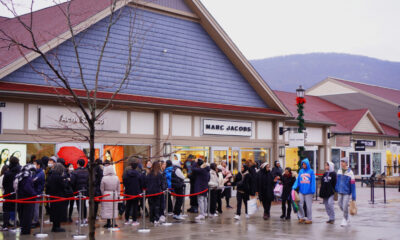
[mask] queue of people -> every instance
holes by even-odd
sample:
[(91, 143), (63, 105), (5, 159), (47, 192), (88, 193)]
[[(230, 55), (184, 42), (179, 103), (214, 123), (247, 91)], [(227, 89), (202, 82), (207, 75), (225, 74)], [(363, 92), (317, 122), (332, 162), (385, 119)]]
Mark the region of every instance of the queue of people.
[[(185, 176), (183, 172), (184, 168), (190, 181), (190, 194), (201, 193), (190, 197), (190, 207), (187, 212), (197, 213), (196, 220), (201, 221), (207, 216), (218, 217), (222, 212), (222, 203), (225, 198), (227, 209), (231, 208), (230, 201), (232, 189), (236, 188), (236, 211), (234, 217), (237, 221), (241, 221), (242, 205), (244, 205), (246, 218), (250, 217), (248, 209), (248, 200), (258, 199), (264, 209), (263, 220), (270, 219), (272, 202), (278, 198), (282, 203), (282, 220), (291, 220), (292, 210), (298, 210), (297, 214), (299, 223), (312, 224), (312, 207), (316, 186), (316, 178), (308, 159), (303, 160), (298, 175), (289, 168), (281, 169), (279, 161), (275, 162), (273, 168), (267, 163), (260, 164), (251, 160), (245, 161), (241, 166), (241, 171), (235, 175), (231, 173), (225, 161), (218, 165), (214, 163), (209, 164), (200, 158), (196, 159), (192, 154), (184, 164), (178, 159), (163, 161), (147, 161), (142, 166), (142, 160), (134, 157), (130, 158), (122, 176), (122, 187), (112, 162), (96, 160), (94, 186), (96, 196), (105, 196), (103, 200), (114, 200), (119, 198), (121, 191), (130, 196), (140, 195), (145, 189), (147, 195), (154, 195), (148, 198), (148, 209), (138, 197), (124, 202), (122, 212), (111, 202), (96, 203), (95, 212), (96, 217), (100, 206), (100, 217), (106, 221), (104, 228), (118, 227), (112, 220), (124, 214), (126, 225), (139, 226), (138, 217), (149, 217), (151, 223), (157, 225), (165, 221), (167, 213), (178, 221), (184, 220), (182, 212), (185, 190)], [(4, 199), (28, 198), (45, 193), (52, 196), (66, 198), (71, 197), (78, 191), (83, 197), (88, 195), (89, 172), (83, 159), (78, 160), (76, 170), (71, 163), (67, 167), (63, 159), (43, 157), (21, 167), (18, 158), (12, 157), (1, 171), (3, 195), (16, 192)], [(344, 212), (341, 226), (349, 225), (349, 212), (348, 207), (350, 199), (356, 201), (355, 181), (354, 174), (348, 166), (348, 159), (343, 157), (339, 171), (335, 173), (333, 163), (327, 161), (321, 183), (320, 196), (323, 200), (328, 217), (327, 223), (335, 224), (334, 197), (338, 195), (339, 208)], [(6, 231), (13, 226), (18, 214), (22, 234), (30, 234), (31, 228), (39, 226), (40, 204), (19, 204), (15, 213), (15, 203), (5, 202), (3, 206), (3, 221), (2, 230)], [(79, 224), (87, 224), (87, 209), (85, 200), (78, 201), (56, 202), (45, 205), (52, 224), (52, 232), (62, 232), (66, 230), (60, 227), (62, 222), (71, 222), (75, 203), (81, 215)], [(277, 185), (282, 185), (279, 194), (276, 194)], [(145, 216), (141, 213), (140, 208), (144, 209)], [(292, 208), (297, 200), (298, 207)], [(168, 189), (171, 194), (163, 194)]]

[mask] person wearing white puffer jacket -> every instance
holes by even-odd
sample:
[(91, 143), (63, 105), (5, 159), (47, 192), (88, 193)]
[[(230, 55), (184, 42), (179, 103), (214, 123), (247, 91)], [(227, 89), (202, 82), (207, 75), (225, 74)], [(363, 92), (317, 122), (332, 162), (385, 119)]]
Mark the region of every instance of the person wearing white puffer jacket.
[[(173, 160), (172, 163), (173, 167), (171, 175), (171, 186), (175, 194), (181, 195), (185, 194), (184, 191), (184, 185), (185, 185), (184, 181), (185, 177), (183, 173), (182, 172), (182, 166), (179, 156), (177, 160)], [(176, 196), (175, 207), (174, 205), (173, 214), (173, 218), (176, 220), (182, 220), (184, 219), (181, 214), (182, 205), (183, 205), (184, 198), (179, 196)]]

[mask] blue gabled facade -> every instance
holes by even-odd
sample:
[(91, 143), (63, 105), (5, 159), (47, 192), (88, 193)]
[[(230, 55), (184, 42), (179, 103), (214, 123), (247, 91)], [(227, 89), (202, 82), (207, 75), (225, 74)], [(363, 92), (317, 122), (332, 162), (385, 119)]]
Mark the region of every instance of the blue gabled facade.
[[(127, 58), (127, 47), (130, 18), (136, 13), (136, 20), (134, 29), (136, 38), (133, 57), (134, 65), (127, 84), (123, 89), (122, 93), (145, 96), (223, 104), (265, 108), (269, 108), (215, 43), (199, 23), (154, 12), (128, 7), (123, 7), (120, 18), (113, 27), (102, 64), (102, 70), (100, 76), (100, 91), (112, 91), (125, 72), (125, 65)], [(79, 50), (84, 71), (85, 78), (89, 88), (93, 88), (99, 49), (104, 39), (108, 18), (100, 21), (78, 35), (80, 42)], [(73, 88), (82, 89), (75, 57), (71, 42), (66, 41), (48, 54), (56, 54), (60, 60), (63, 73), (68, 77)], [(25, 83), (41, 85), (47, 85), (44, 77), (34, 72), (28, 64), (0, 80), (6, 82)], [(36, 70), (51, 75), (50, 71), (41, 58), (37, 58), (30, 63)]]

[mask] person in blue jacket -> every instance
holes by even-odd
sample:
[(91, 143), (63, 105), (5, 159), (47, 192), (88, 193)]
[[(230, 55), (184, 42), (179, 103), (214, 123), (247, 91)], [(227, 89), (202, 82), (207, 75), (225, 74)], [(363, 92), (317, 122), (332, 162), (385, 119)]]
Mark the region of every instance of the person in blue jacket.
[(354, 173), (349, 166), (349, 158), (341, 158), (341, 169), (338, 170), (337, 176), (337, 180), (335, 189), (338, 194), (338, 203), (340, 208), (343, 212), (343, 217), (344, 217), (342, 221), (341, 226), (347, 226), (349, 223), (349, 218), (348, 209), (350, 198), (351, 197), (353, 201), (356, 201), (356, 190)]
[[(34, 189), (35, 189), (37, 195), (41, 195), (44, 191), (45, 181), (45, 174), (42, 168), (42, 163), (41, 159), (38, 159), (33, 162), (33, 163), (35, 167), (36, 171), (33, 178), (34, 185)], [(40, 226), (39, 219), (39, 203), (36, 203), (34, 207), (34, 211), (33, 222), (32, 226), (35, 227), (36, 227)]]
[[(315, 182), (315, 175), (313, 170), (311, 169), (309, 160), (306, 157), (301, 163), (302, 168), (299, 172), (299, 174), (292, 188), (294, 190), (299, 189), (299, 196), (300, 200), (299, 207), (299, 223), (312, 224), (312, 199), (316, 189)], [(306, 204), (307, 218), (305, 218), (304, 203)]]
[[(164, 171), (164, 172), (166, 179), (168, 189), (172, 189), (172, 183), (171, 185), (172, 175), (173, 167), (172, 162), (171, 160), (167, 160), (166, 163), (166, 167)], [(168, 214), (172, 214), (173, 210), (173, 207), (172, 200), (170, 192), (168, 192)], [(165, 206), (165, 201), (163, 203)], [(164, 209), (163, 210), (164, 212)]]

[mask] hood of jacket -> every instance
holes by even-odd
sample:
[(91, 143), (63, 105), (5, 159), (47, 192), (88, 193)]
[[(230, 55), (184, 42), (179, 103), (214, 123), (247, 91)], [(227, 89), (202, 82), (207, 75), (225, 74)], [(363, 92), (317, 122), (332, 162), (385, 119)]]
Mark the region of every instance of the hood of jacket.
[(334, 163), (333, 163), (330, 161), (327, 162), (329, 166), (329, 172), (334, 172), (335, 171), (334, 168)]
[(306, 159), (302, 160), (301, 165), (301, 169), (305, 169), (302, 167), (303, 163), (305, 163), (307, 167), (305, 170), (307, 170), (311, 169), (309, 159), (308, 158), (304, 158)]
[(181, 161), (179, 160), (173, 160), (172, 162), (173, 166), (181, 167)]
[(103, 176), (115, 176), (116, 174), (114, 167), (114, 166), (111, 165), (109, 166), (104, 167), (103, 174)]

